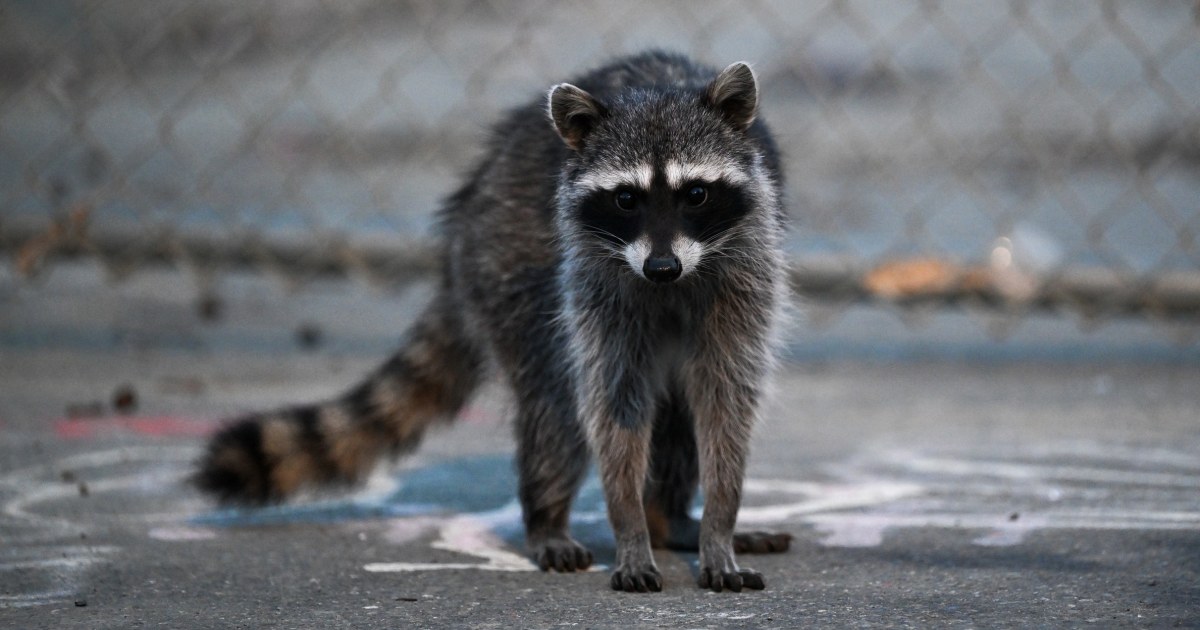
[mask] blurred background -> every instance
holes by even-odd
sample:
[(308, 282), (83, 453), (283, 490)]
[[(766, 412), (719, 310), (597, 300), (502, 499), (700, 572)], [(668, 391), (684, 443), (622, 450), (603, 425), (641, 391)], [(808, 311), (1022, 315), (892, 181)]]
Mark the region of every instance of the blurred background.
[(1184, 0), (943, 2), (711, 0), (668, 2), (333, 0), (125, 0), (118, 2), (7, 0), (0, 16), (0, 349), (149, 349), (271, 352), (321, 344), (340, 353), (383, 353), (421, 300), (431, 271), (428, 240), (431, 214), (479, 152), (481, 140), (502, 111), (540, 96), (547, 87), (620, 54), (656, 47), (680, 51), (717, 66), (747, 59), (761, 78), (764, 112), (785, 154), (796, 321), (788, 339), (791, 359), (1123, 360), (1198, 363), (1200, 354), (1200, 4)]

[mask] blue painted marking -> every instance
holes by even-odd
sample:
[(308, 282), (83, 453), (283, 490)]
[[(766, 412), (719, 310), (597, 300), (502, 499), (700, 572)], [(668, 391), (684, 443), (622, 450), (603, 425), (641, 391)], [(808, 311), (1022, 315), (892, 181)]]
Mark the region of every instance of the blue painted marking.
[[(485, 514), (498, 511), (516, 501), (517, 481), (511, 455), (486, 455), (445, 461), (425, 467), (397, 473), (398, 488), (383, 498), (348, 497), (298, 504), (286, 504), (255, 508), (237, 508), (219, 509), (193, 517), (189, 523), (196, 525), (228, 527), (341, 522), (379, 518), (461, 514)], [(601, 486), (593, 471), (584, 482), (573, 506), (572, 535), (593, 549), (612, 549), (614, 543), (607, 520)], [(522, 548), (524, 544), (524, 525), (519, 517), (492, 523), (494, 532), (514, 547)]]

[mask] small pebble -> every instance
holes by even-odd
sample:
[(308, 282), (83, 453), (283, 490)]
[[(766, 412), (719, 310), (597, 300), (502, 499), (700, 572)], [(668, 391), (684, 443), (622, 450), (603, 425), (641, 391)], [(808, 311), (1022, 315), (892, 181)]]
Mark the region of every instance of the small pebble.
[(74, 601), (74, 605), (77, 607), (86, 607), (87, 603), (86, 599), (80, 598), (75, 600)]
[(128, 414), (136, 411), (138, 402), (136, 392), (132, 386), (128, 384), (123, 384), (115, 389), (112, 399), (112, 404), (115, 410), (123, 414)]
[(89, 496), (90, 492), (88, 487), (86, 483), (81, 481), (78, 485), (78, 490), (80, 496), (85, 498)]
[(314, 349), (321, 344), (323, 337), (322, 329), (318, 325), (311, 323), (302, 323), (296, 330), (296, 337), (297, 341), (302, 348), (308, 350)]
[(203, 321), (213, 322), (219, 320), (223, 314), (224, 304), (220, 297), (213, 294), (206, 294), (201, 296), (197, 303), (198, 314)]

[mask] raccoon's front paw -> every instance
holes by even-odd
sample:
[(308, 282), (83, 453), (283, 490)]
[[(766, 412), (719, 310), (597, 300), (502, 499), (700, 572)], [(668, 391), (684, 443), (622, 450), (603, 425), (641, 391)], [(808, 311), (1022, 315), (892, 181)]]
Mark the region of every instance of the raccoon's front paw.
[(568, 536), (557, 536), (544, 538), (530, 543), (531, 550), (540, 569), (544, 571), (554, 570), (560, 572), (584, 571), (593, 563), (593, 555), (589, 550)]
[(657, 567), (652, 563), (635, 566), (625, 565), (618, 566), (611, 576), (611, 586), (613, 590), (632, 592), (658, 592), (662, 590), (662, 577)]

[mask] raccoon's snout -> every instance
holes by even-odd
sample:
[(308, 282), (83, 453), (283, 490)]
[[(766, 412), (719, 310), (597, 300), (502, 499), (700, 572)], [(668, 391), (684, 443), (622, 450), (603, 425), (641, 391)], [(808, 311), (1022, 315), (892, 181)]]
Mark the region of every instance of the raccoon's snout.
[(678, 257), (672, 254), (665, 256), (652, 256), (646, 259), (643, 266), (643, 273), (646, 278), (652, 281), (660, 283), (664, 283), (673, 281), (680, 277), (682, 273), (682, 265)]

